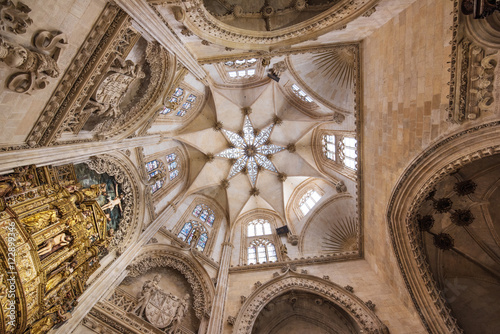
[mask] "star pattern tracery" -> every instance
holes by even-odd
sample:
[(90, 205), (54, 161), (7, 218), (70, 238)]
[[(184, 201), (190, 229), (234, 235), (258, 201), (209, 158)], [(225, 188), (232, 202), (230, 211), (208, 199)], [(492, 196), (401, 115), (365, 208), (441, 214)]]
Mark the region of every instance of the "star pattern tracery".
[(234, 147), (224, 150), (215, 156), (230, 159), (236, 159), (229, 173), (228, 179), (243, 171), (245, 167), (251, 184), (255, 188), (258, 174), (258, 166), (273, 172), (279, 172), (267, 156), (277, 153), (285, 149), (285, 147), (267, 143), (272, 132), (274, 124), (270, 124), (256, 135), (252, 124), (248, 116), (245, 116), (243, 128), (243, 136), (229, 130), (221, 129), (227, 139)]

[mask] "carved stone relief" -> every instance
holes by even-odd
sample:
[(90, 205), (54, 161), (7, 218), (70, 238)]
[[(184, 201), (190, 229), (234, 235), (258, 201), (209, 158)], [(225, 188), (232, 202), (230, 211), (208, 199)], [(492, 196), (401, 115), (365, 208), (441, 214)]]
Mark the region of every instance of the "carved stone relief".
[(30, 18), (28, 14), (31, 10), (30, 8), (23, 3), (19, 1), (15, 4), (9, 0), (4, 0), (0, 5), (0, 29), (6, 31), (11, 32), (15, 34), (22, 34), (26, 33), (26, 29), (33, 23), (32, 19)]
[(66, 46), (67, 42), (66, 36), (59, 32), (42, 31), (34, 35), (34, 44), (37, 51), (32, 51), (20, 45), (8, 42), (0, 36), (0, 59), (8, 66), (22, 71), (12, 74), (6, 81), (7, 87), (11, 90), (18, 93), (32, 93), (37, 90), (44, 89), (49, 83), (48, 77), (56, 78), (60, 75), (57, 63), (61, 50)]

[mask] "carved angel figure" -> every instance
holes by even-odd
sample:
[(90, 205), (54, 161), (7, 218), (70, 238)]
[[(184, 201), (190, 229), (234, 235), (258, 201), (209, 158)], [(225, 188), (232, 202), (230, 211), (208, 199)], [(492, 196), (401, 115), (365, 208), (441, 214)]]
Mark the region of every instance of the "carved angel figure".
[(187, 312), (188, 308), (188, 302), (190, 297), (187, 293), (181, 301), (180, 301), (178, 306), (174, 317), (172, 321), (172, 333), (175, 333), (180, 325)]

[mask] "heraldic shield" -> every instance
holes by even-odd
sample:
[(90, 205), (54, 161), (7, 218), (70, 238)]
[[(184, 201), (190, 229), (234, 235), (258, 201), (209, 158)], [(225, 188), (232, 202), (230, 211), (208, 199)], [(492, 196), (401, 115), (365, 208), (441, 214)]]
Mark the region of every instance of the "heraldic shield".
[(153, 291), (153, 293), (146, 306), (145, 310), (145, 314), (149, 322), (158, 328), (164, 328), (170, 325), (176, 314), (177, 310), (181, 303), (181, 300), (177, 297), (169, 293), (166, 293), (160, 290)]

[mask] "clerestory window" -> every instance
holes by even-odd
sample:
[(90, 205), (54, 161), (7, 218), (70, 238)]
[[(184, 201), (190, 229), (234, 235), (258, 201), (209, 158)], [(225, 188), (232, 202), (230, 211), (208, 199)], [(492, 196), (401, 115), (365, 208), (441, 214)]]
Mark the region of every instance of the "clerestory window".
[(247, 263), (250, 264), (262, 263), (271, 262), (276, 262), (277, 260), (276, 248), (272, 242), (266, 239), (258, 239), (253, 241), (250, 245), (247, 250)]
[(302, 197), (299, 203), (299, 207), (304, 216), (308, 214), (310, 211), (316, 204), (321, 198), (321, 194), (320, 196), (315, 190), (311, 189)]

